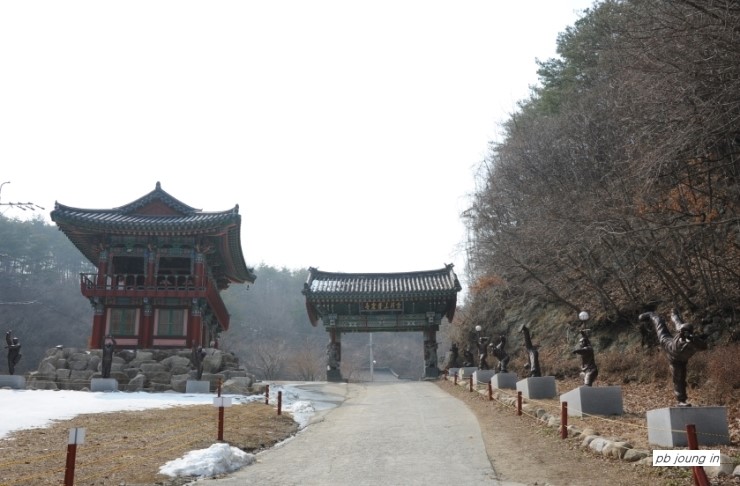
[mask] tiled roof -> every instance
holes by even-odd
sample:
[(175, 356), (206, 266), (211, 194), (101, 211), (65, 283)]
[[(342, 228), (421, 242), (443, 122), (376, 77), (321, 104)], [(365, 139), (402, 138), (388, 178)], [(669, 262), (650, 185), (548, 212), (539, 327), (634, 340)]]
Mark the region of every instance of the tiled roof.
[(407, 298), (454, 297), (462, 289), (459, 281), (453, 270), (453, 265), (449, 264), (438, 270), (396, 273), (341, 273), (320, 271), (313, 267), (309, 269), (309, 274), (303, 292), (307, 301), (318, 302), (326, 299), (333, 300), (350, 300), (358, 298)]
[(234, 282), (253, 282), (255, 277), (244, 261), (240, 240), (241, 224), (241, 217), (238, 212), (238, 205), (229, 210), (218, 212), (204, 212), (186, 205), (163, 190), (158, 181), (155, 189), (141, 198), (118, 208), (106, 209), (84, 209), (67, 206), (56, 202), (54, 210), (50, 213), (51, 218), (75, 245), (93, 264), (97, 265), (100, 235), (163, 236), (207, 236), (217, 238), (223, 242), (217, 246), (220, 275)]
[[(67, 206), (57, 202), (50, 218), (59, 224), (67, 224), (86, 229), (116, 234), (125, 234), (170, 235), (203, 233), (226, 226), (239, 223), (238, 205), (229, 210), (218, 212), (204, 212), (186, 205), (162, 189), (158, 181), (155, 189), (149, 193), (130, 203), (113, 209), (84, 209)], [(161, 210), (159, 214), (145, 211), (146, 207), (156, 205)]]
[(159, 216), (123, 213), (119, 209), (103, 210), (92, 210), (75, 208), (56, 203), (55, 208), (51, 213), (52, 220), (58, 224), (71, 224), (88, 229), (116, 234), (142, 234), (155, 235), (159, 234), (168, 235), (203, 233), (232, 224), (238, 224), (240, 217), (235, 210), (220, 212), (200, 212), (184, 215), (173, 215)]

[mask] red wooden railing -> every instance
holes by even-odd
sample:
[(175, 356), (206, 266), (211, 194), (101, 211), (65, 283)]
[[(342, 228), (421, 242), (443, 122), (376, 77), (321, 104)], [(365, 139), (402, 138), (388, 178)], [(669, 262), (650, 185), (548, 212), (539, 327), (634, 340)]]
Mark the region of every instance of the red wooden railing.
[(205, 298), (222, 327), (226, 330), (228, 329), (230, 317), (214, 280), (207, 277), (203, 278), (200, 286), (195, 286), (194, 279), (189, 276), (179, 275), (154, 275), (152, 279), (147, 279), (145, 275), (139, 274), (124, 274), (102, 275), (100, 279), (98, 274), (87, 274), (81, 273), (80, 277), (81, 293), (86, 297), (105, 297), (190, 298)]

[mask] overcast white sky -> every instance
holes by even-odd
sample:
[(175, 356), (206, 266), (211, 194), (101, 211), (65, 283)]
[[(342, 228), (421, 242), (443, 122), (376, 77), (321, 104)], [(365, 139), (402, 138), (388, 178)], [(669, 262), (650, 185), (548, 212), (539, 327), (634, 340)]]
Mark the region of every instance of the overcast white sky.
[[(474, 170), (497, 135), (498, 127), (537, 80), (535, 59), (554, 57), (557, 36), (593, 3), (583, 0), (451, 1), (415, 0), (331, 1), (19, 1), (0, 2), (0, 182), (11, 181), (0, 191), (0, 203), (33, 201), (47, 220), (55, 202), (82, 208), (116, 208), (150, 192), (159, 180), (164, 190), (189, 205), (209, 212), (229, 209), (238, 204), (242, 220), (242, 244), (247, 264), (348, 272), (393, 272), (435, 269), (452, 262), (461, 278), (464, 271), (464, 225), (459, 218), (474, 187)], [(0, 205), (6, 217), (26, 217), (28, 212)]]

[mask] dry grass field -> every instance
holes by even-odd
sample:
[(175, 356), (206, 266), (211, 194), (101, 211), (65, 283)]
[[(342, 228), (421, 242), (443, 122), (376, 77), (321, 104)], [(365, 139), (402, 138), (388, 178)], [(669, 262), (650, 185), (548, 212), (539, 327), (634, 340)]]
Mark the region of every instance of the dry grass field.
[[(172, 480), (158, 472), (160, 467), (192, 450), (204, 449), (218, 441), (218, 409), (210, 405), (191, 405), (143, 411), (91, 414), (81, 415), (70, 420), (60, 421), (47, 428), (31, 429), (16, 432), (0, 442), (0, 486), (38, 486), (63, 484), (69, 428), (86, 427), (85, 443), (77, 448), (75, 472), (75, 485), (105, 486), (162, 485), (182, 484), (183, 480)], [(269, 448), (296, 433), (298, 427), (289, 414), (278, 415), (273, 406), (253, 402), (234, 406), (224, 409), (224, 441), (247, 452), (254, 452)]]

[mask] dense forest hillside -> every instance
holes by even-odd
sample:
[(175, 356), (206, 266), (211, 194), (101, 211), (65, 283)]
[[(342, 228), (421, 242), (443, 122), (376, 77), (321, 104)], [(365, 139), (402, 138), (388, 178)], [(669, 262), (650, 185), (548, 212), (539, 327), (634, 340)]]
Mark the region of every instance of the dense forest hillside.
[(740, 179), (740, 8), (732, 1), (599, 1), (558, 38), (558, 58), (539, 61), (539, 83), (504, 124), (502, 138), (491, 143), (489, 154), (480, 167), (472, 206), (463, 214), (469, 230), (468, 252), (470, 289), (456, 339), (471, 343), (474, 325), (482, 325), (486, 334), (505, 334), (520, 342), (519, 327), (527, 322), (547, 347), (565, 353), (575, 342), (579, 310), (587, 310), (592, 317), (585, 325), (594, 330), (600, 350), (648, 345), (653, 333), (638, 324), (638, 314), (652, 309), (667, 316), (673, 306), (682, 311), (686, 319), (706, 328), (714, 345), (737, 341), (740, 304)]

